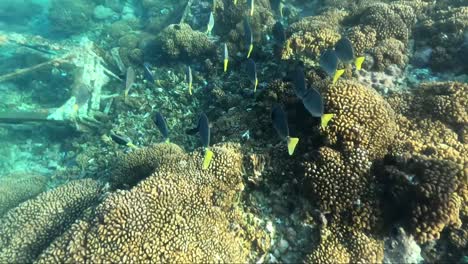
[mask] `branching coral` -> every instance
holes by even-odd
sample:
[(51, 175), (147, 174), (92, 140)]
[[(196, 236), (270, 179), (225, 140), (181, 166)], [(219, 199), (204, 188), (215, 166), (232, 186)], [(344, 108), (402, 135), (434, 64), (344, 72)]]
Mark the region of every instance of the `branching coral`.
[(159, 44), (162, 49), (162, 53), (172, 59), (182, 59), (202, 57), (215, 54), (216, 50), (214, 45), (204, 33), (192, 30), (190, 25), (181, 23), (183, 24), (173, 24), (167, 27), (159, 34), (158, 38)]
[(31, 263), (51, 241), (69, 227), (69, 226), (86, 208), (90, 206), (96, 201), (100, 194), (101, 188), (99, 183), (93, 180), (86, 179), (74, 181), (48, 192), (43, 193), (36, 197), (23, 203), (19, 206), (11, 210), (0, 219), (0, 262), (5, 263)]
[(39, 175), (32, 174), (26, 173), (16, 173), (0, 177), (0, 217), (9, 209), (16, 206), (20, 203), (33, 197), (45, 190), (46, 184), (46, 177)]
[(373, 90), (353, 81), (340, 81), (333, 85), (324, 93), (324, 99), (326, 106), (326, 112), (335, 114), (333, 118), (323, 131), (332, 145), (342, 146), (345, 141), (367, 151), (370, 159), (381, 158), (387, 153), (387, 148), (392, 144), (397, 129), (395, 121), (395, 115), (392, 109), (378, 93)]
[(242, 156), (238, 151), (238, 147), (231, 145), (212, 147), (214, 157), (208, 170), (202, 170), (202, 153), (197, 151), (193, 154), (177, 153), (178, 159), (158, 168), (152, 175), (128, 191), (118, 191), (108, 196), (96, 209), (94, 217), (89, 221), (80, 221), (73, 225), (69, 232), (55, 241), (39, 258), (39, 263), (62, 262), (178, 262), (182, 263), (207, 262), (245, 262), (248, 254), (247, 248), (240, 236), (241, 232), (231, 229), (230, 220), (238, 214), (232, 208), (239, 191), (243, 189), (241, 173)]

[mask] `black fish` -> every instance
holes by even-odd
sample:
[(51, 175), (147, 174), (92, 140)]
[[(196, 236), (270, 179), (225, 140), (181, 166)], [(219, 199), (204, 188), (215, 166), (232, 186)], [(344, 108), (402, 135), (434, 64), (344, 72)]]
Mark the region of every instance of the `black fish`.
[(351, 62), (353, 60), (354, 56), (354, 52), (353, 47), (351, 42), (348, 38), (344, 37), (342, 37), (335, 45), (335, 51), (336, 55), (342, 62), (347, 63)]
[(128, 137), (111, 133), (110, 135), (112, 140), (116, 143), (120, 145), (129, 146), (127, 147), (137, 148), (131, 141)]
[(249, 59), (247, 60), (246, 69), (248, 77), (254, 85), (254, 92), (256, 91), (258, 84), (258, 80), (257, 75), (256, 66), (255, 62), (251, 59)]
[(153, 74), (150, 68), (151, 68), (151, 65), (148, 63), (146, 62), (143, 64), (144, 68), (144, 77), (149, 83), (154, 84), (155, 82), (153, 75)]
[(287, 141), (288, 151), (289, 155), (292, 155), (297, 144), (299, 140), (298, 138), (294, 138), (289, 136), (289, 130), (286, 113), (283, 110), (278, 104), (277, 104), (273, 106), (271, 116), (273, 124), (273, 126), (277, 132), (278, 134), (282, 139)]
[(320, 57), (320, 65), (323, 70), (330, 76), (334, 76), (337, 69), (338, 63), (338, 58), (336, 54), (333, 50), (328, 49), (322, 53)]
[(203, 169), (207, 169), (208, 168), (210, 163), (213, 156), (213, 152), (209, 149), (210, 139), (210, 132), (209, 121), (207, 117), (204, 113), (201, 113), (198, 122), (197, 127), (186, 131), (187, 134), (194, 134), (197, 132), (199, 132), (202, 143), (205, 149), (205, 154), (203, 164)]
[(321, 125), (324, 129), (335, 114), (324, 114), (324, 107), (323, 100), (321, 95), (316, 89), (312, 88), (308, 90), (307, 91), (305, 95), (302, 99), (303, 104), (308, 111), (312, 116), (317, 118), (321, 118)]
[(277, 44), (282, 45), (283, 45), (286, 40), (286, 36), (284, 28), (281, 22), (279, 20), (278, 23), (277, 21), (273, 27), (272, 32), (272, 33)]
[(247, 57), (248, 58), (249, 58), (253, 49), (253, 37), (250, 25), (246, 17), (244, 20), (244, 44), (247, 50), (248, 50)]
[(303, 99), (307, 92), (306, 87), (305, 77), (304, 70), (302, 67), (297, 67), (293, 74), (293, 83), (295, 88), (295, 92), (297, 96), (301, 99)]
[(165, 119), (160, 112), (157, 112), (155, 115), (153, 120), (155, 124), (163, 136), (163, 141), (168, 142), (169, 142), (168, 134), (168, 130), (167, 125)]

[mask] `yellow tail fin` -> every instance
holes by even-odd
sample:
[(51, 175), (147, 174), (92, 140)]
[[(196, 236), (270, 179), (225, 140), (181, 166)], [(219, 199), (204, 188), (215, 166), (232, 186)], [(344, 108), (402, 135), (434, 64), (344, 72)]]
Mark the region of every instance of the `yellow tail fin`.
[(255, 81), (254, 87), (254, 91), (255, 93), (258, 85), (258, 78), (256, 78)]
[(326, 128), (326, 127), (331, 119), (333, 118), (334, 114), (324, 114), (321, 119), (321, 126), (322, 128)]
[(250, 44), (247, 56), (247, 58), (249, 58), (253, 49), (253, 44)]
[(358, 71), (361, 70), (363, 62), (364, 62), (365, 58), (364, 56), (360, 56), (362, 57), (357, 57), (355, 61), (355, 64), (356, 68)]
[(189, 83), (189, 94), (192, 95), (192, 85), (193, 84)]
[(228, 67), (228, 59), (225, 59), (224, 62), (224, 72), (226, 72)]
[(234, 0), (234, 5), (237, 5), (237, 0)]
[(299, 141), (299, 138), (289, 137), (288, 136), (287, 143), (288, 147), (288, 151), (289, 155), (293, 155), (295, 148)]
[(333, 82), (331, 83), (335, 84), (336, 82), (342, 75), (345, 71), (344, 69), (339, 69), (341, 70), (336, 70), (335, 74), (333, 78)]
[(78, 112), (79, 108), (79, 105), (78, 104), (74, 104), (73, 107), (73, 109), (74, 113)]
[(207, 169), (209, 166), (213, 156), (213, 152), (207, 148), (205, 151), (205, 154), (203, 164), (203, 169)]
[(164, 140), (164, 143), (170, 143), (170, 139), (168, 138)]
[(138, 147), (132, 143), (130, 142), (126, 144), (127, 146), (134, 149), (138, 149)]

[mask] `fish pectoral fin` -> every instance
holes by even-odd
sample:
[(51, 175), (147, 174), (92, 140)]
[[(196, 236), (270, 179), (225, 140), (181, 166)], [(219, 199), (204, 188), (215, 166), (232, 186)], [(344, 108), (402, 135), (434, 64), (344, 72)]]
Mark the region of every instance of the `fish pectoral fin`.
[(288, 151), (289, 155), (293, 155), (295, 149), (297, 144), (298, 144), (299, 140), (299, 138), (289, 137), (288, 137), (287, 141)]
[(336, 70), (335, 74), (334, 75), (332, 84), (335, 84), (338, 80), (343, 74), (345, 71), (345, 69), (339, 69), (341, 70)]
[(205, 154), (203, 162), (203, 168), (204, 170), (208, 168), (212, 159), (213, 155), (214, 155), (212, 151), (208, 149), (206, 149), (205, 152)]
[(321, 119), (321, 126), (323, 129), (326, 128), (330, 120), (333, 118), (334, 114), (324, 114)]
[(362, 65), (365, 60), (365, 57), (363, 56), (359, 57), (358, 56), (355, 60), (355, 65), (357, 71), (358, 69), (358, 71), (362, 69)]

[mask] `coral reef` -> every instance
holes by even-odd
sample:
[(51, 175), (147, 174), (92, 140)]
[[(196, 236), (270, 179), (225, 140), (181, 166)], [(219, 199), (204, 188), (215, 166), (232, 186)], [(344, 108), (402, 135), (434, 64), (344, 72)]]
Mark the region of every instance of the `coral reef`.
[[(73, 225), (69, 231), (55, 241), (38, 259), (38, 263), (63, 262), (81, 262), (85, 261), (98, 262), (133, 262), (150, 261), (173, 262), (245, 262), (248, 254), (248, 245), (242, 239), (242, 232), (230, 224), (233, 219), (239, 217), (239, 213), (233, 205), (243, 187), (241, 173), (242, 156), (238, 151), (238, 146), (234, 145), (213, 146), (214, 157), (208, 170), (202, 172), (201, 163), (203, 157), (201, 151), (191, 154), (173, 153), (178, 159), (165, 162), (171, 162), (159, 167), (152, 175), (128, 191), (118, 191), (109, 195), (95, 210), (95, 214), (90, 221), (79, 221)], [(166, 145), (157, 145), (165, 150)]]
[(13, 173), (8, 175), (2, 176), (0, 178), (0, 216), (2, 216), (7, 210), (16, 206), (20, 203), (24, 201), (32, 198), (40, 193), (45, 190), (47, 178), (44, 176), (27, 173)]
[(162, 54), (172, 59), (191, 59), (203, 57), (208, 57), (217, 53), (214, 45), (204, 33), (192, 30), (190, 25), (181, 23), (183, 24), (173, 24), (167, 27), (159, 34), (158, 39)]
[(89, 28), (92, 22), (91, 19), (93, 15), (94, 6), (93, 1), (87, 0), (81, 0), (77, 1), (73, 0), (53, 0), (50, 5), (48, 17), (52, 26), (52, 30), (61, 33), (68, 35), (82, 33), (84, 30)]
[(396, 65), (403, 69), (408, 61), (408, 56), (406, 55), (405, 44), (399, 40), (393, 38), (389, 38), (382, 41), (377, 45), (369, 50), (369, 52), (373, 58), (373, 64), (372, 68), (378, 71), (383, 71), (392, 65)]
[(0, 262), (5, 263), (31, 263), (41, 252), (45, 248), (49, 245), (50, 241), (67, 229), (84, 210), (95, 202), (100, 195), (101, 191), (101, 186), (97, 181), (89, 179), (73, 181), (50, 191), (40, 194), (35, 198), (27, 201), (12, 209), (0, 219)]

